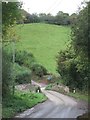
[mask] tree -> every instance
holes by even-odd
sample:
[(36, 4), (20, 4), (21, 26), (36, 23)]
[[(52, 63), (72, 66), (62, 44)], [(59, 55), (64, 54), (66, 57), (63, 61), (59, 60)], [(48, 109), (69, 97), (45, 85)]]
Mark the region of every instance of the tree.
[(88, 17), (89, 12), (88, 11), (88, 7), (90, 7), (89, 3), (90, 4), (89, 2), (88, 5), (82, 10), (81, 10), (77, 16), (77, 18), (75, 24), (73, 24), (72, 29), (72, 46), (73, 46), (76, 53), (76, 54), (82, 56), (80, 57), (85, 56), (82, 58), (87, 57), (88, 57), (88, 42), (89, 34), (88, 29), (89, 31), (88, 20), (89, 15)]
[(11, 75), (13, 74), (11, 74), (13, 70), (12, 69), (12, 60), (11, 62), (10, 57), (5, 47), (5, 43), (8, 42), (7, 40), (9, 36), (9, 39), (13, 38), (14, 36), (15, 38), (15, 32), (13, 32), (13, 28), (14, 24), (16, 24), (17, 21), (20, 17), (20, 13), (21, 3), (17, 2), (11, 2), (5, 3), (7, 2), (2, 2), (2, 35), (3, 39), (2, 37), (3, 42), (2, 57), (2, 84), (3, 82), (2, 87), (3, 93), (2, 91), (3, 96), (7, 95), (8, 92), (9, 94), (12, 84), (13, 81)]
[(57, 70), (58, 72), (61, 76), (63, 80), (63, 83), (68, 86), (72, 88), (75, 87), (77, 87), (78, 80), (77, 82), (78, 78), (78, 74), (76, 65), (76, 61), (74, 60), (75, 56), (76, 55), (72, 52), (74, 51), (72, 51), (68, 49), (68, 50), (63, 51), (59, 52), (57, 59), (57, 63), (58, 65)]
[(30, 14), (26, 11), (23, 9), (21, 9), (20, 11), (21, 13), (21, 17), (22, 15), (21, 20), (20, 18), (17, 22), (18, 24), (29, 23), (30, 21)]
[(78, 14), (74, 13), (69, 17), (70, 23), (70, 24), (74, 24), (76, 21), (77, 15)]
[(90, 78), (90, 61), (88, 61), (88, 41), (90, 37), (89, 27), (90, 27), (88, 24), (88, 20), (90, 19), (90, 15), (88, 11), (89, 8), (90, 10), (90, 2), (88, 2), (86, 7), (81, 10), (77, 16), (75, 21), (72, 26), (72, 34), (71, 38), (72, 38), (71, 42), (70, 49), (68, 49), (65, 51), (63, 51), (59, 53), (57, 61), (58, 67), (57, 69), (60, 75), (61, 75), (64, 82), (64, 84), (65, 84), (71, 87), (75, 87), (80, 89), (81, 90), (87, 90), (88, 88), (88, 81)]
[(59, 11), (56, 16), (55, 19), (56, 17), (56, 24), (61, 25), (69, 25), (70, 24), (69, 15), (68, 13), (64, 13), (61, 11)]
[(34, 64), (31, 66), (31, 70), (33, 74), (39, 76), (37, 77), (42, 77), (43, 75), (47, 75), (47, 69), (43, 66), (39, 64)]
[(55, 17), (49, 13), (46, 15), (46, 20), (45, 18), (46, 23), (51, 24), (55, 24)]
[(79, 61), (78, 65), (77, 63), (77, 68), (80, 73), (81, 77), (81, 82), (83, 83), (83, 87), (85, 87), (86, 84), (86, 89), (88, 85), (88, 81), (90, 78), (90, 61), (88, 61), (89, 53), (90, 53), (88, 48), (89, 48), (88, 44), (89, 46), (90, 33), (89, 29), (90, 29), (89, 23), (90, 15), (89, 8), (90, 10), (90, 2), (88, 2), (84, 4), (86, 4), (86, 7), (85, 7), (81, 10), (77, 16), (76, 23), (73, 25), (72, 30), (72, 45), (74, 49), (76, 56), (77, 61)]
[(21, 51), (17, 50), (16, 52), (15, 59), (16, 57), (15, 62), (22, 66), (25, 66), (30, 69), (33, 63), (34, 65), (35, 61), (36, 63), (35, 58), (32, 53), (30, 53), (26, 51)]
[(40, 20), (37, 14), (35, 13), (31, 15), (30, 14), (29, 20), (30, 18), (30, 23), (36, 23), (40, 22)]
[(2, 31), (3, 41), (5, 41), (4, 37), (5, 38), (6, 38), (8, 34), (10, 28), (14, 27), (13, 26), (16, 22), (21, 16), (20, 10), (21, 6), (21, 3), (17, 2), (11, 2), (5, 3), (7, 2), (2, 2)]

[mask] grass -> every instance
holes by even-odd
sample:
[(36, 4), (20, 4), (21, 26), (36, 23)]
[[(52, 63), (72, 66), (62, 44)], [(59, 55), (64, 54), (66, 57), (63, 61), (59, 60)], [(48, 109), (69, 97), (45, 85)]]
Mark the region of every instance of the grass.
[[(54, 88), (55, 91), (61, 93), (72, 97), (78, 100), (82, 100), (90, 103), (89, 101), (90, 101), (88, 98), (88, 95), (86, 93), (78, 92), (75, 93), (71, 92), (67, 93), (63, 91), (65, 90), (61, 89), (57, 89), (58, 87), (56, 85), (56, 88)], [(48, 90), (53, 90), (53, 86), (55, 85), (52, 84), (48, 84), (50, 85), (47, 85), (45, 89)]]
[(34, 23), (32, 24), (25, 24), (24, 26), (20, 25), (17, 26), (16, 29), (17, 32), (20, 37), (19, 41), (16, 46), (16, 49), (23, 50), (25, 50), (33, 53), (36, 58), (37, 62), (41, 64), (46, 67), (48, 71), (54, 73), (54, 74), (58, 73), (56, 71), (56, 59), (57, 53), (61, 50), (65, 49), (67, 44), (70, 39), (70, 34), (71, 30), (70, 27), (64, 26), (51, 25), (42, 23)]
[(4, 99), (3, 100), (2, 114), (3, 118), (10, 118), (15, 116), (16, 114), (21, 112), (36, 105), (37, 104), (42, 102), (46, 100), (47, 98), (41, 93), (34, 93), (26, 92), (24, 93), (23, 91), (23, 93), (19, 91), (17, 92), (16, 92), (14, 96), (10, 96)]
[(71, 93), (68, 93), (68, 95), (75, 98), (79, 100), (83, 100), (87, 102), (88, 102), (88, 95), (79, 93), (80, 92), (73, 93), (69, 92)]
[(51, 90), (52, 88), (52, 84), (50, 84), (46, 86), (45, 90)]

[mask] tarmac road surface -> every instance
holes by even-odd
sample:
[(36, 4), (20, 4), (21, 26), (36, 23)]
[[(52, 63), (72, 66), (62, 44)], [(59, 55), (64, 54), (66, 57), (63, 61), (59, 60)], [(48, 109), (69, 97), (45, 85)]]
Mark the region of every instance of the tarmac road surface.
[(77, 118), (77, 116), (79, 116), (83, 114), (88, 110), (80, 108), (77, 106), (77, 102), (72, 98), (67, 96), (54, 91), (49, 91), (44, 89), (44, 88), (45, 87), (41, 88), (43, 93), (48, 97), (48, 100), (43, 103), (41, 103), (30, 109), (29, 109), (22, 113), (17, 115), (18, 116), (14, 116), (17, 118)]

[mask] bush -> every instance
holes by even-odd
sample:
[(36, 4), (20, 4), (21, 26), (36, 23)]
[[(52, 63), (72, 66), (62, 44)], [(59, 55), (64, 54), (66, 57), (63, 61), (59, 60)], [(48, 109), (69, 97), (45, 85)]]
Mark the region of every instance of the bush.
[(31, 68), (32, 72), (36, 75), (40, 77), (44, 76), (42, 75), (47, 75), (47, 71), (46, 68), (39, 64), (33, 64)]
[(11, 74), (11, 70), (12, 68), (10, 58), (8, 54), (7, 53), (3, 47), (2, 52), (2, 93), (3, 97), (10, 93), (10, 86), (12, 82)]
[(31, 81), (31, 71), (27, 68), (23, 66), (18, 66), (20, 65), (16, 64), (14, 66), (15, 72), (14, 70), (15, 82), (21, 84), (26, 83), (30, 83)]
[(30, 68), (33, 63), (35, 62), (35, 58), (34, 58), (33, 54), (26, 51), (16, 51), (16, 55), (15, 59), (16, 63), (19, 63), (17, 64), (25, 66), (29, 68)]
[(25, 73), (22, 73), (16, 76), (16, 80), (15, 81), (20, 84), (30, 83), (31, 79), (31, 74), (27, 72), (23, 72)]
[(79, 89), (81, 90), (85, 89), (83, 90), (87, 90), (88, 84), (89, 73), (89, 69), (87, 68), (89, 68), (89, 64), (81, 61), (81, 59), (74, 54), (74, 53), (69, 50), (68, 51), (64, 51), (59, 53), (57, 61), (58, 66), (57, 70), (58, 72), (61, 76), (63, 80), (63, 84), (67, 85), (68, 86), (72, 89), (74, 88), (74, 87)]

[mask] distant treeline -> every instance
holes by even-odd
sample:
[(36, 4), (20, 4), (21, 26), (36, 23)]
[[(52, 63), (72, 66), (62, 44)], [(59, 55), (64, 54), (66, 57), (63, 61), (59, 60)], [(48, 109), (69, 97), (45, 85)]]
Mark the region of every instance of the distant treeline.
[(31, 14), (30, 14), (24, 10), (22, 9), (21, 11), (23, 19), (23, 22), (22, 20), (18, 21), (18, 24), (21, 24), (22, 22), (27, 23), (45, 23), (59, 25), (68, 25), (72, 24), (75, 20), (75, 19), (77, 16), (78, 15), (74, 13), (71, 15), (67, 14), (69, 13), (64, 13), (61, 11), (60, 11), (55, 15), (57, 16), (53, 16), (53, 15), (49, 13), (49, 14), (42, 13), (38, 14), (37, 13)]

